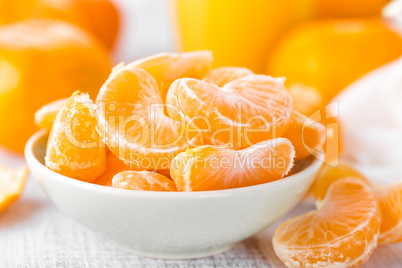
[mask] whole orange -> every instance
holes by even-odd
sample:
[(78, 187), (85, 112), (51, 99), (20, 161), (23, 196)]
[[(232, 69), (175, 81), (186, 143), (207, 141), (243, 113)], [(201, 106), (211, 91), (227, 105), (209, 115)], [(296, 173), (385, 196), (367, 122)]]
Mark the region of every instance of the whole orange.
[(348, 85), (366, 73), (401, 56), (402, 52), (402, 37), (387, 27), (385, 23), (379, 19), (369, 18), (371, 19), (341, 19), (309, 22), (296, 27), (279, 40), (268, 59), (268, 74), (275, 76), (285, 76), (287, 79), (286, 83), (289, 88), (302, 87), (313, 89), (322, 94), (322, 100), (324, 104)]
[(89, 32), (96, 37), (110, 50), (111, 50), (116, 40), (119, 26), (119, 18), (118, 11), (113, 3), (109, 0), (0, 0), (0, 24), (6, 24), (32, 18), (45, 18), (63, 20), (71, 23)]
[(64, 22), (45, 19), (33, 19), (0, 27), (0, 140), (0, 144), (18, 152), (22, 152), (26, 141), (36, 129), (34, 122), (34, 112), (45, 104), (53, 100), (67, 97), (77, 90), (88, 92), (93, 99), (103, 82), (107, 79), (111, 69), (111, 64), (107, 52), (101, 44), (87, 33), (72, 25)]
[(316, 0), (317, 10), (317, 15), (320, 17), (357, 17), (364, 16), (379, 15), (382, 9), (389, 0)]

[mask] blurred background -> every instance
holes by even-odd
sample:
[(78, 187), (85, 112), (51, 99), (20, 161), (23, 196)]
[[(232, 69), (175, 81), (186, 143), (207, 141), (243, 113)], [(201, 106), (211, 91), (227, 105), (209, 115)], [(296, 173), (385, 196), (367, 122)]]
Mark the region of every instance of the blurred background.
[[(402, 114), (399, 104), (401, 94), (399, 89), (400, 81), (400, 68), (399, 59), (402, 53), (402, 1), (374, 0), (248, 0), (7, 0), (0, 0), (0, 136), (1, 155), (5, 155), (6, 160), (12, 156), (20, 158), (27, 139), (38, 129), (34, 124), (34, 112), (48, 102), (69, 96), (76, 90), (87, 91), (93, 99), (113, 66), (120, 62), (127, 62), (156, 53), (208, 49), (212, 50), (215, 58), (214, 66), (236, 66), (247, 67), (257, 73), (286, 77), (286, 85), (293, 96), (295, 109), (328, 125), (328, 161), (337, 160), (338, 154), (357, 165), (370, 166), (377, 160), (377, 155), (385, 150), (402, 147), (400, 139), (395, 139), (400, 133), (402, 122), (396, 114)], [(400, 163), (396, 160), (399, 155), (384, 151), (381, 158), (388, 168)], [(357, 79), (369, 79), (373, 82), (353, 84)], [(390, 71), (375, 71), (379, 68), (388, 68)]]

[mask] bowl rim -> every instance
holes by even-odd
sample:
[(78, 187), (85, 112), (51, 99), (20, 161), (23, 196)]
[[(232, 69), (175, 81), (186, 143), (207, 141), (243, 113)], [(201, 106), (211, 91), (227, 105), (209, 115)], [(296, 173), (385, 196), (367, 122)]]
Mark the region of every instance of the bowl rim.
[(228, 195), (248, 193), (252, 191), (268, 189), (296, 182), (296, 181), (303, 180), (306, 176), (310, 175), (320, 168), (323, 163), (322, 158), (316, 158), (306, 167), (300, 172), (278, 180), (256, 185), (230, 189), (202, 191), (186, 192), (174, 192), (152, 191), (132, 191), (134, 190), (115, 188), (78, 180), (62, 175), (48, 168), (39, 161), (34, 154), (34, 150), (40, 139), (49, 132), (45, 129), (41, 129), (33, 135), (31, 137), (28, 141), (25, 147), (25, 158), (29, 167), (30, 168), (38, 170), (59, 181), (66, 184), (70, 184), (75, 186), (93, 191), (97, 191), (112, 194), (128, 196), (146, 196), (154, 198), (156, 197), (165, 198), (169, 197), (172, 198), (184, 198), (194, 197), (198, 198), (216, 196), (224, 196)]

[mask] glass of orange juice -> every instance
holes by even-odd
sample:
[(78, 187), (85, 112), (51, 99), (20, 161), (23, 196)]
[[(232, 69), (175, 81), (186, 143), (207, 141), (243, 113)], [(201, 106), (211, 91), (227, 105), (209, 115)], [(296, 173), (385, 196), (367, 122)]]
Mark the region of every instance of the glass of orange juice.
[(250, 68), (257, 73), (264, 73), (266, 68), (266, 61), (271, 48), (278, 37), (293, 25), (310, 17), (312, 10), (313, 0), (190, 0), (173, 0), (173, 10), (177, 23), (179, 45), (180, 51), (187, 51), (205, 49), (209, 49), (213, 51), (215, 58), (215, 67), (222, 66), (238, 66)]

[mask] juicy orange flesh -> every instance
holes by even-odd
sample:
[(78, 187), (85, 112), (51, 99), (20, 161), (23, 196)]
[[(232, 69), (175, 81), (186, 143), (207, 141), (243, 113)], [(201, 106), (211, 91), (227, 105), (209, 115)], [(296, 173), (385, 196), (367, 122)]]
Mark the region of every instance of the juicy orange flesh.
[(15, 170), (0, 165), (0, 212), (5, 210), (19, 198), (23, 191), (26, 181), (28, 174), (28, 170), (26, 167)]
[(189, 120), (198, 128), (204, 130), (212, 145), (225, 145), (235, 149), (241, 149), (264, 140), (280, 136), (284, 133), (290, 121), (290, 115), (292, 111), (292, 100), (285, 88), (282, 80), (263, 75), (252, 75), (237, 79), (221, 87), (197, 79), (178, 79), (171, 86), (167, 95), (167, 103), (178, 108), (179, 112), (168, 109), (169, 115), (177, 120)]
[(101, 135), (112, 152), (121, 159), (129, 162), (132, 167), (138, 169), (169, 169), (171, 159), (180, 152), (185, 150), (189, 146), (202, 145), (202, 136), (196, 133), (188, 136), (182, 134), (186, 126), (181, 122), (168, 117), (164, 114), (161, 95), (160, 95), (156, 81), (150, 74), (141, 69), (128, 66), (114, 71), (101, 89), (97, 99), (99, 107), (99, 130)]
[(94, 181), (104, 171), (106, 158), (106, 150), (96, 130), (97, 122), (95, 115), (95, 111), (91, 108), (92, 102), (86, 94), (81, 95), (77, 92), (65, 102), (63, 107), (59, 112), (54, 123), (52, 130), (49, 136), (46, 152), (45, 163), (47, 167), (63, 175), (88, 182)]
[(123, 171), (114, 176), (112, 181), (113, 187), (118, 188), (134, 190), (151, 191), (176, 191), (175, 185), (172, 180), (163, 175), (159, 174), (155, 172), (145, 171)]
[[(106, 163), (105, 172), (98, 177), (93, 183), (100, 185), (111, 187), (112, 187), (112, 180), (114, 176), (121, 172), (126, 171), (140, 171), (135, 169), (134, 167), (130, 167), (130, 163), (126, 164), (125, 161), (121, 160), (109, 150), (107, 152)], [(170, 179), (170, 174), (169, 170), (151, 170), (154, 172), (158, 173), (167, 177)]]
[(296, 111), (293, 111), (291, 121), (288, 128), (283, 137), (288, 138), (292, 143), (295, 148), (296, 154), (296, 160), (301, 160), (308, 157), (313, 153), (317, 152), (322, 152), (322, 146), (324, 145), (326, 137), (325, 128), (321, 123), (312, 121), (304, 115)]
[(115, 175), (121, 172), (130, 170), (130, 167), (127, 165), (110, 151), (107, 151), (106, 162), (105, 170), (93, 183), (101, 185), (106, 186), (112, 187), (112, 180)]
[(350, 267), (356, 267), (366, 261), (376, 246), (381, 222), (381, 213), (376, 198), (369, 187), (359, 179), (351, 178), (346, 178), (335, 182), (330, 188), (328, 194), (319, 210), (310, 212), (290, 220), (281, 225), (276, 231), (273, 238), (274, 249), (280, 259), (292, 267), (297, 263), (300, 267), (310, 266), (324, 267), (335, 265)]
[(314, 190), (315, 197), (319, 201), (323, 200), (330, 186), (336, 181), (343, 178), (348, 177), (352, 177), (357, 178), (370, 185), (369, 179), (368, 181), (363, 175), (347, 164), (343, 162), (341, 162), (335, 167), (328, 164), (324, 164), (319, 171), (316, 176), (316, 180)]
[(58, 113), (61, 109), (65, 103), (66, 99), (60, 99), (55, 101), (54, 101), (43, 106), (38, 110), (35, 113), (35, 123), (38, 127), (43, 128), (48, 130), (52, 130), (51, 129)]
[(395, 243), (402, 242), (402, 184), (398, 184), (396, 185), (390, 185), (376, 192), (381, 208), (383, 221), (381, 227), (380, 244), (391, 244)]
[[(319, 93), (315, 93), (315, 92), (308, 94), (311, 90), (304, 88), (298, 91), (296, 87), (293, 91), (289, 90), (289, 91), (292, 96), (294, 106), (294, 110), (291, 116), (291, 120), (287, 130), (283, 136), (284, 137), (290, 140), (295, 148), (296, 154), (295, 160), (301, 160), (311, 155), (311, 150), (316, 150), (323, 146), (326, 138), (325, 127), (318, 122), (314, 124), (303, 114), (309, 114), (316, 110), (310, 109), (311, 105), (303, 96), (307, 95), (309, 99), (316, 97)], [(236, 67), (220, 67), (209, 71), (205, 76), (204, 81), (222, 87), (226, 84), (240, 78), (253, 75), (252, 71), (246, 68)], [(319, 109), (321, 102), (319, 99), (319, 103), (312, 103)], [(296, 108), (302, 108), (305, 107), (300, 111)], [(309, 108), (306, 108), (306, 101)], [(293, 94), (297, 94), (295, 99)], [(306, 147), (310, 149), (309, 152)]]
[(390, 244), (397, 243), (402, 241), (402, 233), (401, 229), (402, 221), (402, 184), (389, 185), (385, 186), (378, 186), (371, 182), (363, 175), (345, 163), (341, 162), (337, 167), (332, 167), (328, 164), (324, 164), (316, 176), (316, 180), (314, 188), (314, 192), (318, 203), (321, 203), (325, 197), (329, 188), (334, 182), (347, 177), (353, 177), (360, 180), (373, 188), (378, 199), (381, 208), (382, 220), (379, 241), (380, 244)]
[(252, 147), (238, 151), (210, 146), (205, 146), (187, 150), (175, 157), (171, 164), (170, 173), (179, 191), (192, 191), (217, 190), (249, 186), (268, 182), (280, 179), (284, 177), (293, 165), (294, 151), (292, 145), (287, 139), (280, 138), (259, 143)]
[(212, 52), (205, 50), (207, 51), (198, 51), (179, 53), (165, 53), (159, 54), (135, 61), (128, 65), (142, 69), (151, 74), (157, 81), (160, 91), (162, 99), (165, 100), (166, 94), (172, 82), (179, 78), (187, 77), (191, 78), (202, 79), (211, 67), (213, 59)]
[(205, 76), (204, 81), (219, 86), (217, 87), (222, 87), (226, 84), (235, 80), (249, 75), (253, 75), (254, 73), (250, 70), (246, 68), (238, 67), (219, 67), (221, 68), (216, 68), (209, 71)]

